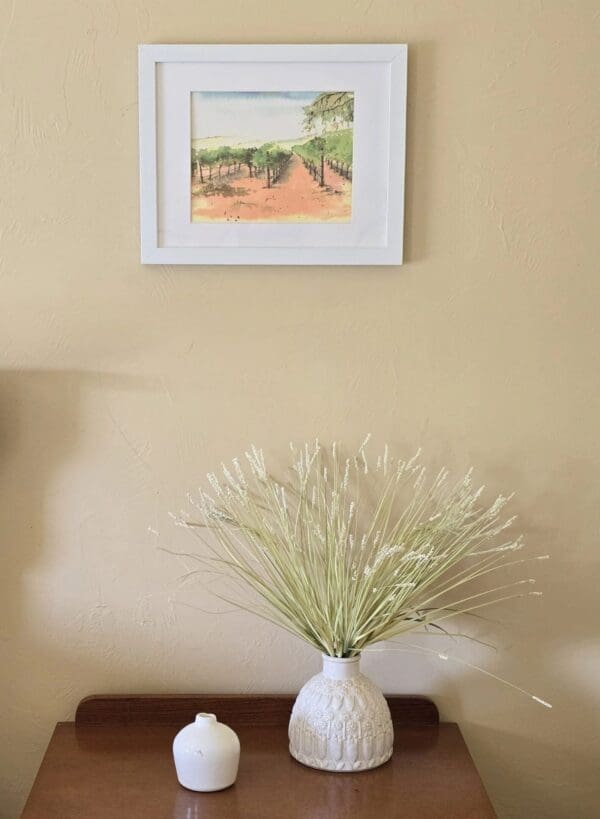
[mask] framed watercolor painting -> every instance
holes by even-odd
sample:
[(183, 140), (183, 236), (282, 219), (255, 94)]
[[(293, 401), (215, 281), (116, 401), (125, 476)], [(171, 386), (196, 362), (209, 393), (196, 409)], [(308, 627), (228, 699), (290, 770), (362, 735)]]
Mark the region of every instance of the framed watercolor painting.
[(141, 226), (141, 261), (150, 264), (285, 264), (396, 265), (402, 263), (407, 51), (406, 45), (143, 45), (139, 47)]

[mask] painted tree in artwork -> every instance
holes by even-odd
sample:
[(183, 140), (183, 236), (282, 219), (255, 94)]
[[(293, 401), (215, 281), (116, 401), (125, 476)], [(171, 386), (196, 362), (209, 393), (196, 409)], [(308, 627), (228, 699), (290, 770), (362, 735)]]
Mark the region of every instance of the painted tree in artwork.
[(241, 155), (241, 163), (247, 165), (249, 173), (249, 177), (253, 177), (254, 157), (257, 150), (255, 147), (251, 147), (242, 150)]
[(216, 162), (218, 166), (218, 176), (220, 177), (222, 174), (222, 169), (225, 165), (228, 169), (228, 176), (229, 174), (229, 168), (233, 161), (232, 156), (232, 149), (228, 146), (222, 146), (216, 153)]
[(347, 126), (354, 121), (354, 92), (325, 92), (318, 95), (310, 105), (304, 107), (304, 127), (307, 132), (313, 131), (320, 126), (324, 130), (331, 130), (343, 125)]
[(192, 177), (197, 176), (202, 184), (204, 182), (202, 164), (202, 151), (192, 148), (191, 155), (192, 173)]
[(326, 135), (326, 157), (327, 163), (330, 167), (343, 176), (349, 179), (353, 158), (353, 138), (351, 129), (344, 129), (342, 130), (334, 131)]
[(326, 143), (325, 137), (315, 137), (312, 141), (316, 153), (317, 153), (319, 160), (319, 186), (323, 187), (325, 183), (324, 180), (324, 167)]
[(326, 161), (329, 166), (350, 180), (352, 160), (352, 128), (347, 127), (352, 125), (354, 118), (354, 92), (324, 92), (317, 95), (311, 104), (304, 107), (304, 130), (310, 133), (318, 130), (321, 135), (314, 137), (302, 146), (295, 146), (294, 151), (300, 156), (320, 187), (324, 187), (325, 183), (324, 167)]
[(304, 165), (321, 188), (325, 186), (324, 169), (325, 162), (332, 169), (347, 179), (351, 179), (352, 155), (352, 132), (350, 128), (337, 131), (332, 131), (320, 137), (314, 137), (308, 141), (294, 146), (293, 150), (301, 159)]
[(212, 175), (213, 167), (217, 164), (218, 152), (214, 150), (200, 149), (191, 151), (195, 168), (202, 184), (206, 179), (204, 169), (208, 168), (208, 179), (212, 179)]
[(244, 162), (245, 150), (241, 148), (230, 148), (230, 152), (231, 160), (234, 166), (234, 171), (237, 172), (240, 170), (241, 166)]
[(270, 142), (263, 145), (255, 152), (253, 160), (255, 165), (258, 169), (266, 171), (266, 178), (267, 188), (271, 188), (278, 180), (283, 169), (291, 156), (291, 151), (280, 148), (276, 143)]

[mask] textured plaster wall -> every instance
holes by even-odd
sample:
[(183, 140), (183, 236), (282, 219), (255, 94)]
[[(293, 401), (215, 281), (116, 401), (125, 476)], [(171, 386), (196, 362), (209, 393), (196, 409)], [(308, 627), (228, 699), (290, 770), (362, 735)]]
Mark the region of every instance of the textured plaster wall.
[[(535, 567), (546, 597), (516, 605), (485, 634), (499, 645), (498, 654), (467, 645), (454, 651), (554, 702), (550, 712), (471, 671), (399, 653), (366, 657), (366, 671), (387, 690), (433, 695), (445, 719), (459, 721), (500, 817), (589, 817), (596, 815), (599, 714), (598, 318), (599, 22), (596, 2), (328, 0), (299, 3), (81, 0), (2, 0), (0, 8), (0, 233), (0, 817), (17, 817), (56, 720), (72, 718), (77, 700), (94, 691), (294, 691), (319, 664), (312, 652), (245, 616), (206, 614), (219, 608), (205, 593), (178, 589), (181, 565), (156, 547), (190, 545), (166, 517), (208, 470), (254, 441), (276, 455), (290, 438), (357, 439), (366, 431), (404, 451), (423, 445), (430, 463), (463, 469), (473, 462), (490, 490), (514, 489), (522, 526), (534, 553), (551, 552), (553, 559)], [(205, 268), (143, 267), (138, 263), (136, 46), (140, 42), (311, 42), (406, 41), (410, 44), (406, 264), (400, 269)]]

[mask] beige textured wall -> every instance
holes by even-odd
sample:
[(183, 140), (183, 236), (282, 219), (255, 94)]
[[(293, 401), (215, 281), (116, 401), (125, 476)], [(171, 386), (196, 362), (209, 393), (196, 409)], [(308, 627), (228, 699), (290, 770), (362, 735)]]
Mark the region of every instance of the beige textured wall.
[[(422, 692), (434, 696), (445, 718), (459, 721), (500, 817), (587, 817), (596, 814), (599, 712), (598, 321), (599, 19), (594, 0), (407, 2), (382, 0), (171, 2), (2, 0), (0, 18), (1, 124), (0, 185), (0, 518), (0, 816), (16, 817), (56, 720), (70, 718), (80, 697), (95, 691), (294, 691), (318, 665), (311, 652), (244, 616), (203, 614), (185, 603), (218, 609), (214, 602), (176, 587), (181, 566), (155, 547), (186, 542), (165, 516), (208, 469), (254, 440), (276, 454), (293, 438), (337, 436), (352, 442), (367, 431), (401, 449), (424, 445), (430, 462), (463, 468), (473, 461), (490, 489), (517, 489), (516, 509), (534, 552), (554, 555), (536, 571), (547, 596), (509, 609), (506, 628), (489, 627), (498, 654), (463, 646), (457, 653), (555, 702), (550, 712), (472, 672), (401, 654), (367, 656), (366, 669), (386, 690)], [(398, 269), (143, 268), (138, 262), (136, 47), (138, 42), (307, 42), (406, 41), (410, 44), (406, 264)]]

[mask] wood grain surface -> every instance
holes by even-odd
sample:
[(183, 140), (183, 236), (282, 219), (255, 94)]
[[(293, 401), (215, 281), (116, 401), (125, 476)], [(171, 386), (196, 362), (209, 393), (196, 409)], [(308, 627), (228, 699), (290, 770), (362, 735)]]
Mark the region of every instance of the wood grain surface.
[[(376, 770), (351, 774), (338, 774), (314, 770), (300, 765), (288, 755), (286, 721), (292, 699), (285, 697), (183, 697), (95, 697), (82, 701), (76, 723), (58, 723), (21, 819), (194, 819), (448, 819), (486, 819), (495, 815), (457, 725), (437, 722), (437, 709), (426, 709), (421, 698), (390, 698), (390, 703), (401, 699), (402, 707), (392, 707), (400, 720), (395, 722), (395, 751), (391, 760)], [(242, 749), (238, 779), (232, 787), (219, 793), (199, 794), (184, 789), (177, 783), (170, 746), (178, 729), (197, 711), (209, 708), (224, 721), (236, 726)], [(406, 723), (409, 700), (416, 701), (423, 721)], [(145, 712), (156, 715), (153, 724)]]
[[(75, 721), (77, 725), (182, 725), (193, 720), (195, 713), (202, 712), (217, 713), (219, 720), (235, 728), (249, 725), (266, 726), (287, 726), (295, 697), (274, 695), (232, 696), (218, 695), (184, 695), (93, 695), (82, 700), (77, 708)], [(434, 703), (422, 696), (386, 696), (395, 726), (422, 725), (436, 725), (439, 721), (438, 711)]]

